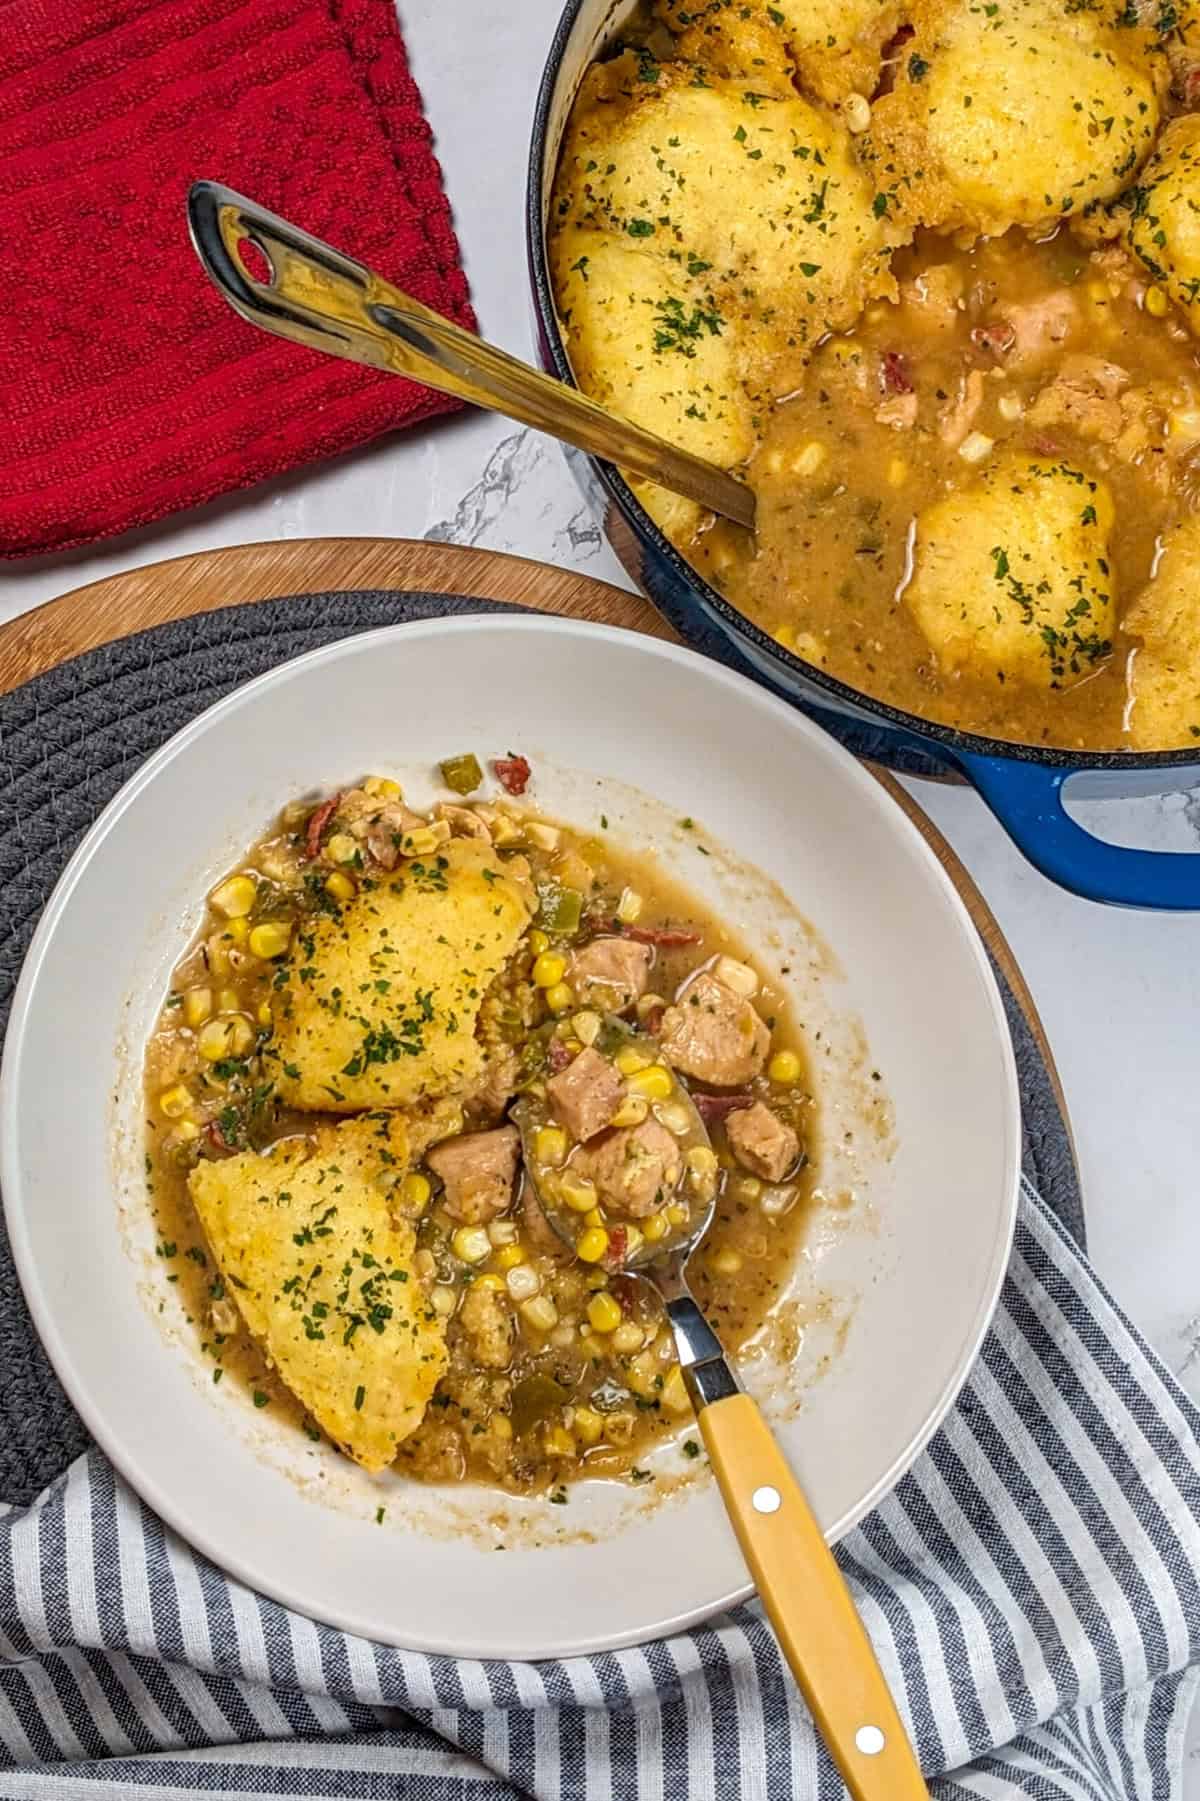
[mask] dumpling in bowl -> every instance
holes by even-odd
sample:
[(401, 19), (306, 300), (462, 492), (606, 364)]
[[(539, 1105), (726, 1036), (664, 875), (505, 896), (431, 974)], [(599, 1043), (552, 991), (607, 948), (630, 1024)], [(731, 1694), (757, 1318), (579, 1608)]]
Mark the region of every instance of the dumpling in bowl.
[(1144, 265), (1183, 310), (1193, 334), (1200, 336), (1200, 181), (1200, 116), (1193, 114), (1176, 119), (1164, 130), (1156, 150), (1124, 202), (1130, 206), (1128, 241)]
[(852, 92), (868, 97), (877, 86), (883, 45), (895, 32), (901, 16), (898, 0), (779, 0), (778, 5), (736, 0), (712, 0), (697, 7), (686, 0), (660, 0), (656, 11), (672, 29), (680, 33), (678, 53), (683, 60), (703, 64), (765, 92), (790, 92), (794, 74), (803, 88), (825, 102), (836, 103)]
[(1152, 33), (1123, 19), (1113, 0), (1104, 0), (1103, 10), (1056, 0), (996, 0), (967, 6), (959, 0), (919, 0), (911, 15), (915, 31), (897, 65), (895, 88), (876, 102), (863, 147), (889, 218), (970, 235), (998, 235), (1015, 225), (1035, 233), (1121, 193), (1151, 150), (1160, 118), (1159, 91), (1169, 72)]
[(1001, 456), (979, 479), (927, 507), (917, 520), (913, 573), (903, 598), (944, 668), (1063, 689), (1088, 675), (1111, 651), (1114, 586), (1106, 549), (1115, 511), (1107, 485), (1071, 464), (1012, 451)]
[(738, 80), (726, 80), (683, 65), (649, 65), (630, 52), (588, 71), (560, 162), (557, 221), (617, 234), (706, 284), (718, 298), (729, 329), (742, 320), (780, 347), (802, 350), (828, 331), (849, 327), (869, 297), (895, 289), (888, 267), (888, 232), (872, 206), (873, 189), (852, 155), (849, 134), (837, 119), (802, 99), (758, 96)]
[(1194, 746), (1200, 739), (1200, 519), (1187, 519), (1166, 535), (1154, 575), (1126, 613), (1123, 623), (1126, 631), (1140, 642), (1130, 664), (1129, 740), (1135, 750), (1156, 750)]

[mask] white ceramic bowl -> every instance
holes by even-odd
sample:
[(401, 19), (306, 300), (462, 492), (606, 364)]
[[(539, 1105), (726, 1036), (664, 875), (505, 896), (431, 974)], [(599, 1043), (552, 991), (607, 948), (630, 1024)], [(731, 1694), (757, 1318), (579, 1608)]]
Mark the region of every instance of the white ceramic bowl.
[(552, 814), (649, 845), (755, 938), (786, 978), (810, 1036), (825, 1132), (819, 1170), (822, 1193), (787, 1305), (790, 1333), (767, 1338), (746, 1376), (771, 1403), (787, 1448), (830, 1538), (843, 1534), (901, 1476), (952, 1404), (991, 1317), (1010, 1250), (1019, 1173), (1019, 1103), (1009, 1037), (987, 958), (951, 885), (925, 843), (866, 771), (802, 716), (710, 661), (650, 639), (549, 618), (468, 617), (363, 634), (301, 658), (246, 686), (191, 724), (136, 774), (82, 843), (48, 905), (20, 980), (5, 1048), (0, 1103), (3, 1194), (8, 1227), (31, 1311), (61, 1379), (94, 1436), (145, 1500), (203, 1552), (246, 1581), (314, 1616), (383, 1641), (464, 1655), (554, 1656), (644, 1640), (697, 1621), (748, 1594), (747, 1575), (711, 1481), (671, 1445), (655, 1455), (652, 1485), (585, 1484), (565, 1507), (512, 1501), (480, 1488), (441, 1492), (363, 1473), (255, 1411), (233, 1383), (214, 1388), (154, 1247), (141, 1170), (139, 1057), (173, 963), (197, 925), (203, 892), (287, 799), (373, 771), (396, 772), (419, 803), (438, 759), (473, 747), (482, 757), (519, 749), (534, 763), (530, 799)]

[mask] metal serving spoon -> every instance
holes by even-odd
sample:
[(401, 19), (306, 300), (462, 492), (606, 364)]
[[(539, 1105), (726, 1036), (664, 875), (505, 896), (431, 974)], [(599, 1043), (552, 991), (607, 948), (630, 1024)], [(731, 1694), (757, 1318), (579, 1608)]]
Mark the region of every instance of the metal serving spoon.
[[(717, 1199), (716, 1185), (705, 1202), (690, 1207), (687, 1226), (656, 1245), (642, 1241), (633, 1257), (620, 1263), (621, 1272), (646, 1281), (660, 1296), (672, 1329), (681, 1370), (731, 1523), (787, 1661), (853, 1801), (928, 1801), (928, 1792), (888, 1686), (844, 1580), (804, 1494), (756, 1402), (741, 1390), (716, 1336), (687, 1285), (689, 1260), (713, 1221)], [(580, 1221), (540, 1179), (533, 1141), (541, 1113), (521, 1103), (512, 1113), (522, 1135), (526, 1172), (549, 1224), (573, 1250)], [(697, 1113), (695, 1123), (708, 1141)]]
[[(539, 430), (667, 488), (752, 530), (756, 519), (754, 491), (726, 471), (630, 423), (574, 390), (458, 327), (357, 262), (221, 184), (199, 180), (189, 190), (188, 213), (193, 245), (218, 290), (243, 318), (265, 330), (330, 354), (403, 375)], [(259, 280), (241, 250), (247, 244), (257, 251), (268, 273)]]

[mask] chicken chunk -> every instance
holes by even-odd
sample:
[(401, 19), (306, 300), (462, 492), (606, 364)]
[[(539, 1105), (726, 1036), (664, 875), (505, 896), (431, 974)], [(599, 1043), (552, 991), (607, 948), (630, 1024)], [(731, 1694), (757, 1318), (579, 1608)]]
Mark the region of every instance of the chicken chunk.
[(519, 1150), (519, 1134), (514, 1126), (504, 1126), (491, 1131), (466, 1134), (443, 1142), (431, 1151), (426, 1160), (429, 1168), (442, 1180), (445, 1192), (444, 1202), (447, 1213), (461, 1223), (475, 1225), (486, 1223), (507, 1211), (511, 1203)]
[(573, 1171), (594, 1183), (601, 1205), (624, 1218), (639, 1219), (654, 1213), (669, 1200), (679, 1181), (682, 1169), (682, 1153), (677, 1139), (654, 1118), (648, 1118), (636, 1127), (614, 1130), (576, 1155), (571, 1164)]
[(589, 1004), (614, 1013), (624, 1013), (647, 989), (653, 957), (652, 947), (618, 936), (596, 937), (573, 954), (569, 978), (577, 994)]
[(762, 1102), (756, 1101), (752, 1106), (731, 1113), (725, 1126), (730, 1145), (738, 1162), (755, 1175), (769, 1182), (781, 1181), (794, 1164), (799, 1153), (799, 1141), (795, 1131)]
[(427, 825), (425, 819), (401, 803), (393, 802), (377, 807), (372, 811), (364, 814), (351, 825), (351, 835), (364, 844), (374, 861), (387, 870), (393, 869), (401, 859), (403, 840), (414, 831)]
[(586, 1141), (608, 1126), (619, 1107), (625, 1092), (625, 1084), (612, 1064), (592, 1047), (586, 1047), (575, 1056), (571, 1063), (547, 1083), (547, 1098), (558, 1122), (578, 1141)]
[(459, 1320), (469, 1340), (474, 1362), (480, 1367), (492, 1369), (506, 1369), (511, 1362), (513, 1350), (513, 1315), (503, 1295), (491, 1287), (474, 1284), (468, 1290), (463, 1299), (459, 1313)]
[(664, 1014), (660, 1041), (665, 1058), (677, 1069), (715, 1087), (738, 1087), (761, 1072), (770, 1043), (770, 1032), (750, 1001), (735, 993), (706, 969), (692, 979)]

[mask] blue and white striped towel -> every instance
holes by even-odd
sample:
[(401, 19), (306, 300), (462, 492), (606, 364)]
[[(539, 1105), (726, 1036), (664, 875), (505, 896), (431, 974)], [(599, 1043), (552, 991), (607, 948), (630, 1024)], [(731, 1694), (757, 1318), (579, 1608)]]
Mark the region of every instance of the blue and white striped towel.
[[(85, 1801), (102, 1792), (156, 1801), (214, 1793), (234, 1798), (337, 1797), (339, 1801), (484, 1801), (516, 1795), (559, 1801), (832, 1801), (844, 1795), (755, 1605), (678, 1639), (620, 1653), (540, 1665), (466, 1663), (387, 1649), (315, 1624), (229, 1580), (164, 1528), (93, 1451), (30, 1507), (0, 1516), (0, 1796)], [(1027, 1189), (1001, 1310), (955, 1412), (897, 1491), (839, 1547), (842, 1562), (938, 1797), (1030, 1797), (1037, 1801), (1163, 1801), (1179, 1793), (1181, 1743), (1200, 1656), (1200, 1416), (1113, 1304), (1051, 1213)]]

